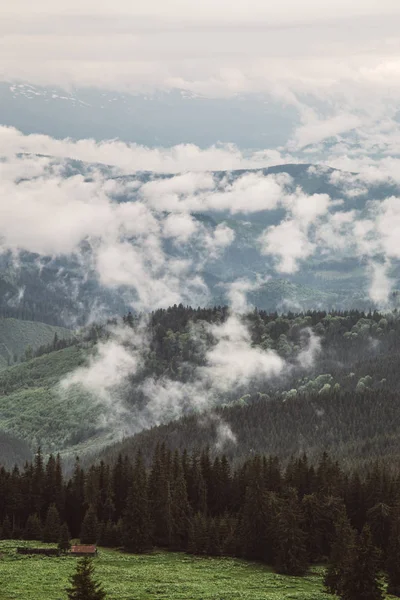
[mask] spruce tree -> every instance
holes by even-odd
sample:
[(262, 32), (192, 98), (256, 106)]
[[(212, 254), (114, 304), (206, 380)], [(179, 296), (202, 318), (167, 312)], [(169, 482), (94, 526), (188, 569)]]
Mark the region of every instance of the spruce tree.
[(277, 572), (284, 574), (301, 576), (305, 574), (308, 566), (307, 562), (306, 539), (305, 533), (303, 529), (303, 516), (295, 490), (288, 489), (288, 498), (284, 500), (277, 518), (276, 529), (276, 539), (277, 543), (276, 547), (275, 566)]
[(5, 539), (11, 539), (12, 535), (12, 525), (10, 519), (7, 514), (3, 522), (2, 529), (2, 538)]
[(114, 548), (121, 545), (121, 537), (117, 525), (110, 520), (105, 523), (103, 521), (100, 531), (99, 545), (106, 547)]
[(71, 585), (66, 590), (69, 600), (104, 600), (106, 597), (106, 593), (102, 587), (94, 578), (94, 567), (91, 559), (84, 557), (78, 561), (75, 574), (71, 578)]
[(169, 471), (168, 456), (163, 447), (157, 447), (155, 453), (153, 464), (149, 479), (149, 503), (150, 517), (153, 533), (153, 541), (155, 545), (164, 547), (171, 545), (171, 531), (172, 527), (171, 518), (171, 495), (170, 482), (168, 476)]
[(400, 553), (400, 511), (398, 507), (391, 521), (391, 530), (388, 549), (388, 557), (386, 563), (386, 567), (388, 578), (388, 593), (395, 596), (400, 597), (400, 559), (399, 561)]
[(335, 524), (335, 530), (331, 548), (331, 553), (329, 565), (325, 573), (324, 584), (328, 592), (332, 594), (338, 594), (347, 568), (351, 557), (351, 553), (354, 552), (355, 537), (355, 533), (345, 512), (343, 511)]
[(354, 551), (348, 557), (348, 563), (345, 569), (342, 580), (339, 585), (339, 595), (342, 600), (383, 600), (383, 594), (379, 579), (379, 552), (373, 544), (370, 527), (365, 525), (357, 541)]
[(47, 513), (45, 522), (43, 530), (43, 541), (50, 543), (58, 543), (59, 538), (60, 534), (60, 530), (61, 526), (59, 514), (55, 504), (52, 504), (49, 508)]
[(208, 549), (207, 554), (210, 556), (220, 556), (222, 553), (222, 546), (220, 536), (220, 531), (219, 522), (218, 518), (209, 518), (208, 537)]
[(123, 519), (123, 543), (124, 549), (130, 552), (141, 553), (148, 552), (151, 548), (150, 521), (149, 516), (146, 473), (141, 453), (140, 452), (137, 456), (133, 474), (133, 483), (128, 495), (126, 510)]
[(203, 514), (197, 513), (192, 520), (190, 524), (189, 531), (189, 536), (188, 549), (189, 553), (194, 554), (207, 554), (209, 547), (209, 532), (208, 519)]
[(29, 516), (25, 527), (24, 538), (27, 540), (41, 540), (42, 536), (42, 528), (40, 520), (37, 514)]
[(187, 495), (186, 483), (180, 458), (176, 452), (174, 459), (174, 479), (172, 487), (171, 502), (171, 544), (173, 549), (180, 550), (186, 550), (188, 542), (188, 534), (190, 515), (190, 508)]
[(83, 520), (80, 535), (80, 540), (82, 544), (94, 544), (97, 542), (98, 534), (98, 521), (95, 509), (91, 504), (87, 511)]
[(62, 526), (61, 526), (59, 539), (58, 544), (58, 549), (62, 552), (66, 552), (70, 549), (71, 545), (70, 540), (70, 532), (69, 532), (67, 524), (64, 522)]

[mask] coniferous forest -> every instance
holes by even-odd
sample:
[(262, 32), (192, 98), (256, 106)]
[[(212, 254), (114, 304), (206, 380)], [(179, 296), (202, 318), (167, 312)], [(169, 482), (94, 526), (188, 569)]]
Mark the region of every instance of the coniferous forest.
[(280, 574), (303, 576), (313, 564), (327, 564), (325, 582), (327, 590), (345, 599), (382, 597), (382, 582), (387, 579), (389, 593), (400, 595), (399, 545), (400, 517), (400, 474), (392, 465), (386, 469), (377, 464), (368, 470), (347, 472), (325, 452), (314, 465), (310, 463), (306, 455), (291, 459), (284, 467), (277, 457), (256, 455), (233, 470), (224, 454), (213, 459), (207, 450), (197, 454), (169, 450), (163, 445), (158, 445), (147, 469), (140, 451), (133, 460), (120, 455), (114, 464), (99, 463), (86, 469), (82, 468), (78, 458), (70, 478), (64, 477), (59, 456), (44, 459), (39, 448), (33, 462), (20, 469), (0, 470), (0, 510), (2, 539), (38, 540), (64, 546), (72, 536), (85, 544), (95, 544), (136, 553), (148, 553), (155, 547), (197, 555), (241, 557), (270, 565)]

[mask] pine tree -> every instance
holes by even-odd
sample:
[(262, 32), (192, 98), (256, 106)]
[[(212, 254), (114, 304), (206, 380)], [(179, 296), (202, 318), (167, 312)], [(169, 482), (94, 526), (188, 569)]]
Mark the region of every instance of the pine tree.
[(153, 541), (156, 546), (169, 546), (171, 543), (171, 531), (172, 527), (171, 518), (171, 497), (170, 482), (168, 477), (169, 473), (168, 457), (164, 447), (157, 447), (155, 453), (153, 464), (149, 479), (149, 501), (150, 517), (153, 533)]
[(3, 522), (2, 529), (2, 538), (5, 539), (11, 539), (12, 535), (12, 527), (10, 519), (7, 514)]
[(283, 501), (276, 523), (276, 539), (277, 543), (276, 548), (275, 567), (278, 573), (301, 576), (305, 574), (307, 567), (306, 537), (302, 527), (303, 523), (303, 516), (295, 490), (288, 489), (288, 498)]
[(71, 578), (71, 586), (66, 590), (69, 600), (104, 600), (106, 597), (106, 593), (100, 584), (94, 580), (94, 567), (91, 559), (85, 557), (78, 561), (75, 574)]
[(208, 536), (208, 545), (207, 554), (210, 556), (220, 556), (222, 553), (222, 546), (220, 537), (220, 533), (219, 520), (216, 518), (209, 519)]
[(141, 453), (140, 452), (137, 456), (133, 474), (133, 483), (128, 495), (126, 510), (123, 519), (123, 547), (128, 551), (138, 553), (143, 553), (151, 550), (150, 522), (148, 506), (147, 485), (146, 473)]
[(114, 548), (121, 545), (121, 537), (117, 525), (110, 520), (109, 520), (101, 525), (100, 532), (99, 545), (106, 547)]
[(82, 544), (93, 544), (97, 543), (98, 534), (99, 532), (98, 521), (96, 512), (91, 504), (87, 511), (83, 520), (80, 535), (80, 540)]
[(58, 543), (60, 535), (60, 530), (61, 526), (59, 513), (54, 503), (49, 508), (47, 513), (45, 522), (43, 530), (43, 541), (50, 543)]
[(245, 558), (256, 560), (264, 560), (269, 541), (268, 536), (268, 526), (265, 500), (266, 498), (262, 486), (262, 479), (260, 474), (254, 476), (251, 482), (246, 489), (244, 503), (241, 516), (241, 524), (239, 538), (241, 553)]
[(174, 457), (174, 479), (172, 487), (171, 502), (171, 544), (173, 549), (180, 550), (186, 550), (188, 541), (188, 533), (190, 514), (190, 508), (187, 495), (187, 490), (181, 461), (177, 452)]
[(390, 535), (387, 555), (386, 568), (388, 576), (388, 593), (395, 596), (400, 597), (400, 559), (399, 561), (400, 553), (400, 511), (398, 507), (391, 521), (391, 531)]
[(384, 503), (380, 502), (367, 511), (367, 521), (371, 529), (373, 544), (380, 550), (382, 559), (385, 559), (385, 551), (388, 546), (391, 528), (391, 507)]
[(192, 520), (189, 529), (189, 536), (188, 551), (192, 554), (207, 554), (209, 546), (209, 530), (207, 516), (197, 513)]
[(67, 487), (65, 500), (66, 510), (66, 520), (69, 526), (70, 531), (73, 538), (79, 537), (81, 527), (85, 512), (84, 484), (85, 480), (85, 476), (80, 464), (79, 458), (77, 456), (75, 463), (73, 476)]
[(59, 538), (58, 543), (58, 549), (62, 552), (66, 552), (70, 549), (71, 545), (70, 540), (70, 532), (69, 532), (67, 524), (64, 522), (62, 526), (61, 526)]
[(355, 537), (355, 533), (344, 510), (335, 524), (335, 530), (331, 550), (330, 562), (325, 574), (324, 584), (329, 593), (335, 594), (339, 593), (341, 584), (350, 560), (351, 554), (354, 550)]
[(348, 558), (348, 564), (345, 569), (342, 580), (339, 585), (339, 595), (342, 600), (383, 600), (383, 594), (379, 579), (379, 552), (373, 544), (369, 525), (365, 525), (357, 541), (354, 552)]
[(27, 540), (42, 540), (42, 528), (40, 520), (37, 514), (29, 516), (25, 527), (24, 538)]
[(45, 474), (43, 462), (43, 457), (41, 452), (41, 448), (39, 447), (35, 457), (33, 468), (32, 477), (32, 487), (31, 492), (32, 496), (33, 512), (37, 512), (42, 519), (44, 516), (44, 486)]

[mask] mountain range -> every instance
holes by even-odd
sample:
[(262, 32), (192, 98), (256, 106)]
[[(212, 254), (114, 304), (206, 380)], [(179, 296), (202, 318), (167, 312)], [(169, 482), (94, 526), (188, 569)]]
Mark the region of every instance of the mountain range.
[[(246, 212), (243, 208), (236, 211), (223, 209), (193, 210), (190, 215), (212, 236), (221, 226), (230, 228), (233, 238), (232, 242), (217, 255), (201, 256), (202, 250), (190, 243), (173, 244), (166, 240), (163, 245), (166, 255), (173, 258), (192, 261), (195, 266), (192, 275), (200, 275), (208, 288), (208, 296), (188, 298), (190, 302), (210, 305), (227, 303), (229, 284), (237, 280), (259, 281), (258, 285), (248, 290), (248, 301), (259, 308), (271, 311), (300, 310), (316, 308), (331, 309), (344, 309), (354, 307), (366, 309), (377, 306), (369, 296), (368, 260), (354, 254), (353, 250), (348, 248), (314, 253), (292, 273), (278, 274), (271, 259), (263, 254), (259, 241), (262, 231), (286, 221), (284, 209), (279, 206), (275, 209)], [(105, 317), (126, 312), (132, 308), (132, 296), (122, 287), (109, 287), (102, 285), (95, 271), (89, 266), (83, 271), (81, 257), (63, 255), (47, 257), (21, 250), (17, 264), (12, 253), (3, 253), (0, 257), (1, 268), (0, 283), (0, 314), (6, 317), (20, 317), (30, 320), (37, 320), (54, 325), (72, 327), (83, 324), (95, 316)], [(271, 177), (289, 177), (289, 190), (307, 195), (321, 203), (328, 194), (332, 207), (329, 213), (333, 215), (339, 211), (353, 212), (358, 220), (366, 219), (371, 202), (376, 203), (397, 195), (400, 189), (395, 182), (374, 183), (362, 189), (353, 196), (345, 196), (346, 187), (342, 180), (347, 174), (327, 168), (315, 169), (311, 164), (291, 164), (263, 169), (210, 173), (217, 185), (233, 188), (249, 178), (263, 181)], [(116, 175), (111, 167), (88, 164), (80, 161), (65, 159), (60, 164), (63, 181), (79, 176), (90, 182), (100, 168), (104, 179), (119, 188), (112, 201), (120, 204), (137, 202), (136, 192), (125, 195), (124, 189), (140, 188), (148, 183), (174, 181), (176, 175), (141, 172), (130, 175)], [(395, 291), (399, 275), (399, 265), (394, 261), (390, 273)], [(92, 250), (82, 247), (86, 257)], [(163, 219), (169, 214), (165, 210)]]

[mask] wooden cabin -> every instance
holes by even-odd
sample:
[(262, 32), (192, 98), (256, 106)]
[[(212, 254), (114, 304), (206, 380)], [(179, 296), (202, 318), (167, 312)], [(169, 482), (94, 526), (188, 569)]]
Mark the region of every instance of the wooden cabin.
[(70, 554), (76, 556), (96, 556), (97, 554), (97, 549), (95, 545), (75, 545), (71, 546)]

